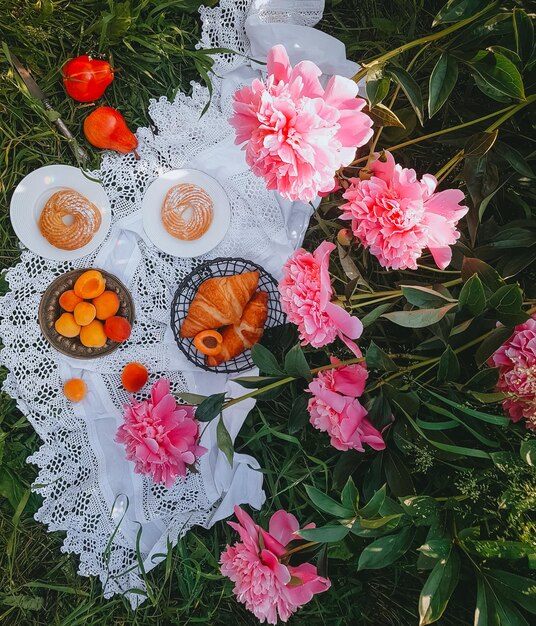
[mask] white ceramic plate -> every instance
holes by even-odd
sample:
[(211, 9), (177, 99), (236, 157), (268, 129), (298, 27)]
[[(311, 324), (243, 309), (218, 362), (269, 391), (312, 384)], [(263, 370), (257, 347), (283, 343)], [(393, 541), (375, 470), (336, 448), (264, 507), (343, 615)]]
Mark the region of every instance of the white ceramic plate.
[[(10, 207), (10, 216), (12, 225), (16, 234), (22, 243), (31, 251), (45, 258), (60, 261), (78, 259), (94, 251), (104, 240), (109, 230), (111, 221), (111, 214), (109, 202), (103, 187), (97, 182), (86, 177), (80, 169), (65, 165), (50, 165), (35, 170), (26, 176), (18, 185), (12, 197)], [(56, 192), (65, 188), (74, 189), (91, 201), (101, 211), (102, 219), (101, 226), (89, 243), (82, 247), (75, 250), (63, 250), (50, 244), (41, 233), (38, 224), (43, 207), (51, 196)]]
[[(179, 169), (165, 173), (152, 182), (148, 188), (143, 199), (142, 206), (143, 224), (145, 232), (154, 245), (164, 252), (178, 257), (189, 258), (196, 257), (208, 252), (218, 245), (224, 237), (230, 225), (230, 206), (228, 198), (223, 188), (214, 178), (198, 170), (190, 169)], [(212, 223), (206, 233), (196, 240), (187, 241), (178, 239), (169, 234), (163, 224), (161, 217), (161, 208), (168, 190), (179, 183), (189, 183), (197, 185), (206, 191), (213, 201), (214, 215)]]

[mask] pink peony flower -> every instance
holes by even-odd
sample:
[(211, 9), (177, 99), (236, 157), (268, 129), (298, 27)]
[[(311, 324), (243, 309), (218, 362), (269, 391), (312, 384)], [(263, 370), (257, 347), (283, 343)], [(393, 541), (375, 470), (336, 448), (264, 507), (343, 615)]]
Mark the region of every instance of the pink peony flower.
[[(381, 450), (385, 448), (385, 443), (380, 432), (373, 426), (367, 418), (367, 411), (360, 403), (358, 399), (364, 391), (368, 373), (364, 363), (359, 363), (319, 372), (308, 388), (313, 395), (308, 404), (311, 424), (316, 428), (330, 435), (331, 443), (336, 449), (345, 451), (351, 449), (364, 452), (363, 442), (376, 450)], [(331, 363), (339, 363), (338, 359), (332, 357)]]
[(264, 178), (268, 189), (278, 191), (283, 197), (291, 200), (312, 201), (321, 192), (330, 192), (334, 188), (333, 178), (336, 171), (352, 162), (357, 147), (364, 145), (372, 136), (372, 119), (361, 111), (366, 104), (364, 99), (356, 98), (358, 87), (352, 80), (339, 76), (332, 76), (325, 90), (319, 81), (322, 71), (312, 61), (302, 61), (292, 68), (285, 47), (278, 45), (271, 49), (267, 59), (268, 78), (266, 82), (256, 79), (252, 84), (237, 91), (234, 96), (234, 114), (229, 121), (236, 131), (236, 145), (245, 142), (246, 160), (255, 175)]
[[(331, 585), (329, 580), (318, 575), (316, 567), (310, 563), (293, 566), (287, 564), (287, 559), (282, 558), (286, 552), (286, 547), (291, 541), (299, 538), (296, 532), (299, 528), (298, 519), (283, 510), (278, 510), (270, 519), (268, 532), (258, 526), (238, 505), (233, 509), (240, 523), (229, 522), (229, 525), (239, 533), (241, 540), (232, 546), (227, 546), (220, 559), (222, 574), (228, 577), (235, 583), (234, 592), (238, 599), (262, 623), (276, 624), (278, 619), (284, 622), (300, 607), (309, 602), (314, 594), (326, 591)], [(314, 527), (314, 523), (305, 527)]]
[(503, 407), (514, 422), (525, 419), (527, 428), (536, 430), (536, 314), (528, 321), (516, 327), (514, 333), (490, 358), (489, 365), (493, 367), (499, 367), (499, 378), (496, 389), (512, 395), (503, 402)]
[(385, 152), (385, 162), (378, 158), (369, 165), (372, 175), (369, 180), (351, 179), (351, 185), (342, 196), (349, 201), (340, 207), (343, 212), (342, 219), (351, 220), (353, 232), (378, 260), (382, 266), (388, 269), (417, 269), (417, 261), (425, 248), (429, 249), (438, 267), (444, 269), (450, 262), (452, 254), (450, 247), (461, 235), (456, 228), (457, 222), (468, 212), (468, 207), (458, 204), (464, 200), (464, 193), (456, 188), (435, 192), (438, 183), (434, 176), (425, 173), (419, 181), (415, 171), (396, 164), (392, 154)]
[(142, 474), (150, 474), (156, 483), (164, 483), (167, 488), (171, 487), (178, 476), (185, 477), (187, 466), (191, 466), (207, 451), (204, 447), (197, 445), (198, 437), (198, 425), (194, 418), (194, 409), (190, 406), (177, 405), (175, 399), (170, 393), (170, 381), (163, 378), (154, 384), (151, 391), (151, 400), (139, 402), (133, 400), (131, 405), (126, 405), (124, 409), (124, 424), (119, 427), (115, 438), (115, 442), (125, 444), (127, 459), (135, 462), (135, 472)]
[(338, 335), (355, 353), (359, 349), (351, 339), (356, 339), (361, 335), (363, 328), (359, 319), (351, 315), (344, 309), (331, 301), (333, 293), (329, 273), (329, 256), (335, 248), (334, 244), (324, 241), (313, 254), (302, 249), (297, 250), (285, 264), (283, 270), (284, 276), (279, 285), (282, 307), (291, 322), (297, 325), (303, 345), (310, 344), (317, 348), (332, 343)]

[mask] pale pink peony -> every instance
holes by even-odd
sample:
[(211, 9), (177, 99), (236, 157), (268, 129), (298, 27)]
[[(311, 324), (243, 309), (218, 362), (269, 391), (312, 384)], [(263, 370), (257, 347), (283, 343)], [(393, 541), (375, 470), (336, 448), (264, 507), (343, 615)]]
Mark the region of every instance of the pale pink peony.
[[(363, 442), (376, 450), (381, 450), (385, 448), (385, 443), (380, 432), (373, 426), (367, 418), (367, 411), (361, 404), (358, 399), (364, 391), (368, 373), (364, 362), (319, 372), (308, 388), (313, 395), (308, 404), (311, 424), (320, 431), (327, 432), (331, 439), (331, 443), (336, 449), (345, 451), (351, 449), (364, 452)], [(332, 357), (331, 363), (339, 363), (338, 359)]]
[[(306, 563), (293, 567), (281, 558), (286, 554), (286, 547), (290, 542), (300, 538), (296, 532), (299, 528), (298, 519), (283, 510), (278, 510), (269, 521), (269, 533), (253, 522), (250, 516), (237, 505), (234, 510), (239, 523), (229, 522), (229, 525), (239, 533), (241, 540), (232, 546), (227, 546), (220, 559), (222, 574), (228, 577), (235, 583), (234, 592), (238, 599), (262, 623), (276, 624), (278, 619), (284, 622), (299, 608), (310, 601), (314, 594), (326, 591), (331, 585), (329, 580), (318, 575), (316, 566)], [(315, 526), (311, 524), (305, 528)]]
[(515, 328), (514, 334), (492, 355), (489, 361), (490, 366), (499, 367), (499, 379), (497, 385), (498, 390), (512, 395), (503, 402), (503, 407), (514, 422), (525, 419), (527, 428), (536, 430), (536, 314), (531, 319)]
[(194, 418), (194, 409), (190, 406), (177, 405), (175, 399), (170, 393), (170, 381), (163, 378), (154, 384), (151, 391), (151, 399), (140, 402), (133, 400), (131, 405), (126, 405), (124, 411), (124, 424), (119, 427), (115, 439), (117, 443), (125, 444), (127, 459), (135, 462), (136, 473), (151, 475), (156, 483), (164, 483), (167, 488), (171, 487), (178, 476), (185, 477), (187, 466), (193, 466), (198, 458), (208, 451), (198, 444), (198, 425)]
[(439, 268), (444, 269), (450, 264), (452, 253), (450, 248), (461, 235), (456, 228), (458, 221), (468, 212), (468, 207), (458, 204), (464, 200), (464, 193), (456, 188), (435, 192), (438, 183), (434, 176), (425, 173), (419, 181), (415, 171), (396, 164), (390, 152), (385, 152), (385, 160), (377, 157), (368, 167), (373, 173), (369, 180), (351, 179), (351, 185), (342, 196), (349, 201), (340, 207), (343, 212), (342, 219), (351, 220), (353, 233), (371, 253), (377, 257), (381, 265), (388, 269), (417, 269), (417, 261), (427, 247)]
[(315, 252), (311, 253), (301, 249), (297, 250), (285, 264), (283, 270), (284, 275), (279, 284), (282, 307), (291, 322), (297, 325), (303, 345), (310, 344), (316, 348), (332, 343), (338, 335), (355, 353), (357, 349), (352, 339), (356, 339), (361, 335), (363, 328), (359, 319), (351, 315), (344, 309), (331, 301), (333, 293), (329, 273), (329, 256), (335, 248), (334, 244), (324, 241), (319, 246)]
[(324, 90), (319, 80), (322, 71), (311, 61), (302, 61), (292, 68), (285, 48), (278, 44), (268, 53), (267, 64), (268, 78), (266, 82), (256, 79), (252, 84), (237, 91), (234, 96), (234, 114), (229, 121), (236, 131), (236, 145), (245, 142), (246, 160), (255, 175), (264, 178), (268, 189), (278, 191), (284, 198), (306, 202), (314, 200), (319, 193), (332, 191), (334, 185), (333, 178), (336, 171), (352, 162), (357, 147), (364, 145), (372, 136), (372, 119), (361, 111), (367, 102), (361, 98), (356, 98), (358, 87), (354, 81), (340, 76), (332, 76)]

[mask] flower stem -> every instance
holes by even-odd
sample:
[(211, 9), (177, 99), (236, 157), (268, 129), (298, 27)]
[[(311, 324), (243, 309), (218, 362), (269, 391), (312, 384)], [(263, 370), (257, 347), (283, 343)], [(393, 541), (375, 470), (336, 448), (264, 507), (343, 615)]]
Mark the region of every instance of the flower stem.
[(485, 8), (474, 15), (467, 18), (431, 35), (424, 36), (400, 46), (366, 63), (362, 63), (362, 67), (351, 79), (358, 83), (367, 73), (372, 67), (383, 64), (392, 58), (397, 56), (408, 50), (421, 45), (438, 40), (462, 28), (478, 19), (492, 8), (496, 6), (499, 2), (494, 2), (487, 5)]
[(310, 541), (285, 552), (282, 556), (283, 557), (280, 558), (285, 559), (291, 555), (315, 545), (318, 545), (319, 542), (314, 541)]

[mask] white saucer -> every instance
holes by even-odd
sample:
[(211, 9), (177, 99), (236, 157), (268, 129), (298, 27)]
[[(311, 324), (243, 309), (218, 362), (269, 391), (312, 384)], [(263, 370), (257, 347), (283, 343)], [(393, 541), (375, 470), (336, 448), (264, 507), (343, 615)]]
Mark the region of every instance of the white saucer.
[[(143, 224), (145, 232), (154, 245), (162, 251), (177, 257), (190, 258), (199, 256), (210, 251), (222, 241), (230, 225), (230, 206), (228, 198), (223, 188), (215, 179), (201, 171), (192, 169), (181, 169), (168, 172), (158, 177), (147, 189), (143, 199), (142, 206)], [(180, 183), (189, 183), (197, 185), (206, 191), (213, 201), (214, 211), (214, 218), (208, 230), (199, 239), (188, 241), (178, 239), (169, 234), (163, 224), (161, 217), (161, 209), (166, 195), (170, 188)]]
[[(63, 165), (50, 165), (35, 170), (26, 176), (18, 185), (13, 194), (10, 205), (10, 219), (15, 232), (22, 243), (31, 251), (45, 258), (60, 261), (78, 259), (94, 251), (104, 240), (109, 230), (111, 221), (111, 213), (108, 198), (101, 184), (85, 176), (82, 170), (71, 166)], [(77, 191), (93, 203), (100, 210), (102, 217), (101, 226), (89, 243), (82, 247), (74, 250), (63, 250), (52, 245), (41, 234), (38, 223), (43, 208), (51, 195), (64, 188), (70, 188)]]

